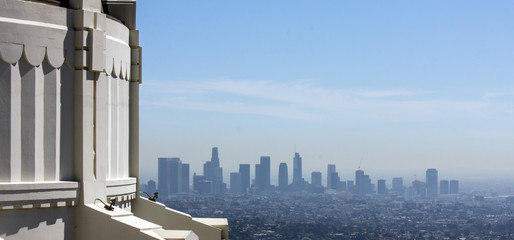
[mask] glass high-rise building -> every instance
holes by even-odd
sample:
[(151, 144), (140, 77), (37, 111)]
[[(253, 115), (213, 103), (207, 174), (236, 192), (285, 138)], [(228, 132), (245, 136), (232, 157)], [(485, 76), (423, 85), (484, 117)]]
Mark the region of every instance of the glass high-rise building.
[(173, 193), (178, 193), (182, 192), (182, 163), (180, 158), (158, 158), (158, 187), (159, 195), (164, 198), (168, 196)]
[(449, 190), (450, 194), (458, 194), (459, 192), (459, 181), (457, 180), (451, 180), (449, 184), (450, 186)]
[(332, 179), (331, 181), (332, 173), (336, 172), (336, 165), (334, 164), (328, 164), (327, 169), (327, 188), (329, 189), (333, 189), (332, 184)]
[(288, 172), (287, 163), (280, 163), (279, 168), (279, 184), (278, 186), (280, 191), (285, 192), (283, 191), (287, 191), (288, 185)]
[(245, 194), (248, 190), (250, 186), (250, 164), (240, 164), (239, 167), (239, 173), (241, 174), (242, 182), (242, 189)]
[(243, 193), (242, 184), (242, 177), (240, 173), (238, 172), (234, 172), (230, 173), (230, 193), (233, 193), (238, 194)]
[(302, 175), (302, 159), (299, 154), (300, 153), (295, 152), (295, 155), (293, 159), (293, 182), (301, 181), (303, 180)]
[(449, 194), (449, 181), (447, 180), (441, 180), (440, 183), (440, 194)]
[(387, 194), (386, 181), (382, 179), (377, 181), (377, 193), (383, 195)]
[(322, 185), (321, 181), (322, 177), (322, 173), (320, 172), (312, 172), (311, 175), (311, 182), (312, 186), (317, 187), (321, 187)]
[(365, 194), (366, 192), (364, 175), (364, 171), (363, 171), (359, 169), (355, 173), (355, 193), (361, 195)]
[(427, 169), (426, 172), (426, 182), (427, 198), (430, 199), (434, 199), (437, 197), (438, 193), (438, 173), (436, 169)]
[(255, 178), (255, 183), (258, 191), (265, 191), (269, 190), (270, 186), (270, 157), (268, 156), (261, 156), (260, 160), (260, 164), (256, 164), (255, 167), (256, 167), (255, 172), (256, 173)]
[(399, 177), (394, 177), (392, 181), (392, 189), (395, 193), (404, 195), (404, 192), (405, 188), (403, 184), (403, 178)]
[(182, 187), (181, 191), (184, 192), (189, 192), (190, 188), (190, 165), (185, 163), (182, 163), (181, 170), (182, 168)]

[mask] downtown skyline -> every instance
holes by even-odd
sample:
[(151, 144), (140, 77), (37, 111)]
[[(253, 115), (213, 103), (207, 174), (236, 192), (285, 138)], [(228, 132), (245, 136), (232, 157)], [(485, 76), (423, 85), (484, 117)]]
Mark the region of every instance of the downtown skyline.
[[(513, 3), (509, 1), (485, 2), (474, 1), (388, 2), (325, 2), (291, 1), (259, 3), (228, 1), (217, 3), (206, 1), (199, 3), (165, 1), (157, 8), (149, 2), (138, 2), (138, 26), (142, 29), (141, 44), (145, 50), (143, 74), (145, 81), (141, 88), (140, 150), (142, 179), (151, 179), (158, 168), (155, 159), (164, 156), (176, 156), (191, 164), (191, 172), (199, 172), (212, 146), (219, 146), (226, 181), (227, 173), (237, 171), (237, 162), (258, 163), (260, 156), (271, 156), (271, 172), (277, 172), (279, 162), (289, 162), (296, 146), (304, 159), (303, 172), (322, 171), (317, 165), (337, 164), (345, 176), (359, 166), (374, 175), (424, 174), (422, 169), (435, 168), (469, 178), (494, 176), (512, 179), (514, 151), (514, 82), (514, 44), (514, 28)], [(167, 29), (162, 37), (157, 38), (149, 34), (163, 28)], [(169, 70), (164, 75), (160, 69)]]

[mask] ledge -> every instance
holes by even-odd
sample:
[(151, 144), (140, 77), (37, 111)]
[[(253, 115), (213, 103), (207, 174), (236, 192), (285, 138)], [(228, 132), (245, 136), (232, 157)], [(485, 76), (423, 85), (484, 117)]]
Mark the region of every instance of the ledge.
[(131, 200), (135, 198), (137, 194), (136, 193), (136, 187), (137, 179), (135, 178), (124, 178), (122, 179), (111, 179), (106, 181), (106, 192), (107, 198), (116, 198), (118, 202), (122, 202)]
[(70, 181), (57, 181), (53, 182), (28, 182), (6, 183), (0, 183), (0, 210), (18, 209), (37, 208), (59, 207), (76, 206), (79, 198), (79, 183)]

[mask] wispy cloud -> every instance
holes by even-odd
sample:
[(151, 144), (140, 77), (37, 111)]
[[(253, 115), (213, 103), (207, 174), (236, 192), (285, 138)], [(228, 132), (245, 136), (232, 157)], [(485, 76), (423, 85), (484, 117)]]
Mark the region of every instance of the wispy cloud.
[(462, 100), (454, 100), (442, 97), (433, 92), (403, 89), (346, 89), (323, 87), (311, 80), (287, 82), (230, 80), (226, 79), (211, 79), (185, 82), (147, 82), (141, 90), (141, 103), (146, 106), (175, 109), (187, 109), (191, 110), (265, 115), (282, 118), (309, 121), (334, 120), (377, 121), (415, 121), (438, 120), (450, 118), (462, 118), (485, 119), (499, 116), (506, 117), (514, 117), (514, 104), (493, 102), (487, 101), (488, 92), (481, 98)]

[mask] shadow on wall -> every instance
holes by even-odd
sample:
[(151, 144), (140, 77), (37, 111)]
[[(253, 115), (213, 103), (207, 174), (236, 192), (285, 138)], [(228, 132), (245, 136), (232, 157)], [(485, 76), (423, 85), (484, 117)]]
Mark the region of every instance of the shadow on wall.
[(54, 208), (32, 209), (6, 210), (0, 211), (0, 219), (3, 219), (0, 223), (0, 238), (5, 238), (17, 234), (17, 238), (24, 239), (42, 239), (41, 236), (52, 236), (52, 239), (73, 239), (73, 234), (74, 208), (64, 207), (66, 208)]

